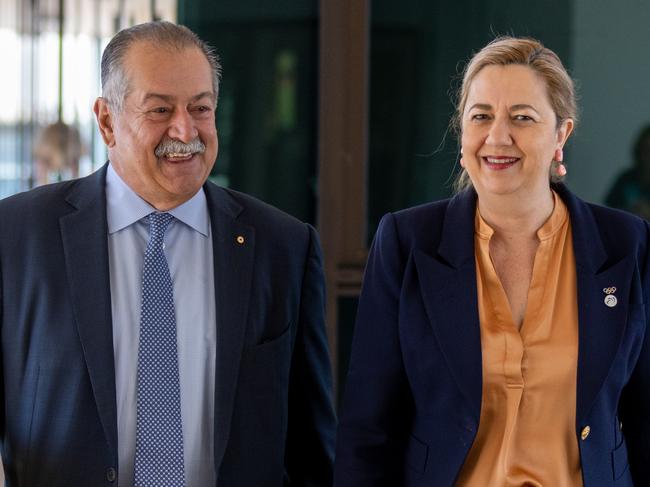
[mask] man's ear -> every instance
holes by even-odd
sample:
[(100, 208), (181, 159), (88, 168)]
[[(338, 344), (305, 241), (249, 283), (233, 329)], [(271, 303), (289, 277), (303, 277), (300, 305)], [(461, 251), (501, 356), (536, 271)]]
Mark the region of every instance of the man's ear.
[(105, 144), (110, 148), (115, 145), (115, 140), (113, 126), (113, 114), (106, 98), (98, 97), (95, 102), (93, 108), (101, 135)]

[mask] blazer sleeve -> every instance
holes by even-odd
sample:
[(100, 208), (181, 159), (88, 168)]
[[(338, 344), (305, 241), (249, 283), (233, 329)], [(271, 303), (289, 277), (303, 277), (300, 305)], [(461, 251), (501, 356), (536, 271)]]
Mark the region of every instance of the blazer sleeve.
[(401, 484), (405, 445), (409, 430), (409, 422), (413, 415), (413, 401), (403, 365), (398, 328), (398, 319), (404, 264), (401, 254), (395, 217), (389, 213), (381, 221), (371, 249), (365, 272), (355, 327), (345, 395), (338, 430), (335, 472), (335, 486), (340, 487), (377, 487), (382, 486), (393, 487)]
[(650, 225), (645, 221), (646, 232), (645, 253), (640, 264), (641, 271), (642, 293), (645, 315), (645, 330), (640, 352), (630, 380), (623, 391), (619, 416), (622, 423), (627, 446), (630, 469), (635, 485), (647, 485), (650, 474)]
[(321, 487), (332, 486), (332, 476), (336, 422), (331, 395), (332, 388), (331, 371), (327, 339), (324, 320), (325, 293), (321, 251), (317, 235), (314, 229), (308, 225), (309, 232), (309, 245), (302, 284), (299, 319), (291, 365), (289, 393), (289, 411), (285, 463), (286, 467), (285, 486)]

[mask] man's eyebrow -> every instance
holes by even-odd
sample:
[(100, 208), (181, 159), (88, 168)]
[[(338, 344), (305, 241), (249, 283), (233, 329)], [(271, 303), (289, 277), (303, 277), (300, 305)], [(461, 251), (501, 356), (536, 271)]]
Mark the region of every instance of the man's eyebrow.
[(213, 102), (215, 97), (213, 92), (209, 91), (205, 91), (205, 92), (200, 93), (192, 98), (191, 101), (194, 102), (206, 97), (211, 99)]
[[(171, 104), (175, 101), (176, 97), (169, 95), (157, 93), (147, 93), (144, 97), (143, 102), (146, 102), (152, 99), (160, 99), (166, 102)], [(191, 98), (190, 102), (195, 102), (205, 97), (209, 98), (214, 102), (214, 94), (210, 91), (206, 91), (198, 94)]]

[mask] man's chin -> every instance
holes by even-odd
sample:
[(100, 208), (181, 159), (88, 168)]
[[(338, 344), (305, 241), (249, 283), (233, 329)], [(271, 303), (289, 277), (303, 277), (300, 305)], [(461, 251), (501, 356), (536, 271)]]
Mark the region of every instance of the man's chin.
[(193, 195), (206, 181), (210, 171), (204, 165), (194, 164), (190, 165), (187, 163), (174, 163), (166, 165), (162, 173), (163, 180), (161, 181), (163, 188), (172, 193), (181, 195), (184, 194), (189, 194)]

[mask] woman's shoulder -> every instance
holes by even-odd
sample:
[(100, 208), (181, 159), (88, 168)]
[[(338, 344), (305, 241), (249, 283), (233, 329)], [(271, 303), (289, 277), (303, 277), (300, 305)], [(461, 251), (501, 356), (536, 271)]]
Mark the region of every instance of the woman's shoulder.
[(430, 202), (386, 214), (379, 226), (377, 235), (380, 240), (397, 238), (402, 249), (411, 249), (418, 248), (430, 250), (437, 248), (444, 235), (450, 233), (459, 238), (467, 236), (470, 241), (473, 234), (473, 224), (476, 201), (475, 196), (470, 193), (460, 193), (451, 198)]
[(410, 207), (393, 212), (392, 214), (396, 221), (403, 223), (418, 223), (422, 221), (430, 221), (439, 216), (444, 216), (451, 200), (451, 198), (430, 202)]
[(646, 234), (647, 222), (643, 219), (626, 211), (585, 201), (570, 191), (562, 185), (553, 186), (568, 207), (572, 222), (578, 222), (582, 224), (589, 224), (593, 222), (601, 233), (623, 232), (627, 234)]
[(584, 202), (584, 204), (589, 210), (594, 219), (595, 223), (602, 233), (611, 235), (614, 239), (629, 238), (646, 240), (648, 229), (648, 222), (640, 217), (636, 215), (626, 211), (597, 204)]
[(616, 208), (601, 205), (593, 203), (584, 203), (589, 208), (597, 222), (605, 226), (612, 226), (629, 228), (631, 229), (644, 230), (647, 224), (647, 221), (638, 216), (627, 211)]
[(622, 256), (634, 253), (640, 256), (645, 256), (649, 247), (650, 226), (647, 221), (635, 215), (625, 211), (584, 201), (574, 196), (575, 202), (570, 205), (570, 216), (573, 229), (579, 232), (586, 245), (594, 244), (594, 239), (599, 240), (608, 254)]
[(396, 220), (407, 224), (413, 224), (417, 225), (423, 221), (432, 224), (443, 224), (444, 220), (447, 215), (455, 219), (468, 219), (473, 220), (476, 203), (476, 193), (472, 190), (466, 190), (460, 192), (449, 198), (426, 203), (401, 210), (393, 213)]

